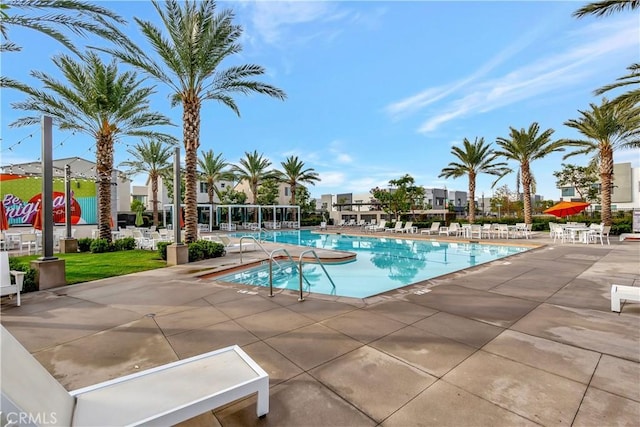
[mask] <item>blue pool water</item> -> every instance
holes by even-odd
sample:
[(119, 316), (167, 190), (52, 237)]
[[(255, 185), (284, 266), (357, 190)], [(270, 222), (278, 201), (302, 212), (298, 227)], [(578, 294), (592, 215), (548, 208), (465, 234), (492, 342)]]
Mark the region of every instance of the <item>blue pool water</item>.
[[(300, 231), (283, 231), (256, 233), (236, 233), (236, 237), (250, 235), (266, 241), (318, 248), (353, 252), (357, 254), (355, 261), (341, 264), (324, 264), (335, 285), (335, 290), (319, 265), (310, 263), (303, 264), (303, 276), (306, 280), (303, 284), (304, 291), (325, 294), (362, 298), (374, 295), (424, 280), (450, 273), (529, 250), (531, 248), (510, 246), (469, 243), (452, 243), (432, 241), (313, 233), (308, 230)], [(262, 286), (269, 286), (269, 274), (268, 263), (261, 266), (230, 274), (216, 277), (216, 280)], [(299, 290), (299, 280), (296, 263), (279, 259), (278, 265), (273, 264), (274, 288)]]

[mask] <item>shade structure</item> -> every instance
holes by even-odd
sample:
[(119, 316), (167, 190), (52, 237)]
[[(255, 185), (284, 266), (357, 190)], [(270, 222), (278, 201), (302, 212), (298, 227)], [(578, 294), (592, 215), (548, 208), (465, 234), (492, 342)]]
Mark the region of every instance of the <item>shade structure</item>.
[(0, 231), (8, 230), (9, 226), (5, 208), (3, 203), (0, 202)]
[(573, 215), (578, 213), (582, 211), (587, 208), (590, 204), (586, 202), (571, 202), (563, 201), (545, 210), (544, 213), (553, 215), (559, 217), (563, 217)]

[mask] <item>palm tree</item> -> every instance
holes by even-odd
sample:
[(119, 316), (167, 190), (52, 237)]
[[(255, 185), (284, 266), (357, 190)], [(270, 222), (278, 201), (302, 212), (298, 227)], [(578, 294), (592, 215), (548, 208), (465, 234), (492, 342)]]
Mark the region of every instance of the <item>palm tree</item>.
[(229, 171), (225, 171), (224, 169), (231, 165), (223, 158), (221, 152), (215, 157), (213, 150), (201, 151), (202, 157), (198, 159), (198, 164), (201, 170), (200, 179), (206, 181), (209, 204), (214, 204), (214, 192), (220, 201), (222, 198), (216, 183), (221, 180), (233, 180), (234, 178), (233, 174)]
[(290, 187), (291, 194), (290, 205), (296, 205), (296, 191), (298, 184), (305, 183), (315, 185), (315, 182), (319, 182), (320, 178), (313, 168), (305, 168), (304, 162), (300, 161), (297, 156), (288, 156), (284, 162), (281, 162), (283, 172), (280, 178), (282, 182), (287, 183)]
[[(595, 95), (601, 95), (611, 90), (622, 87), (631, 86), (635, 88), (622, 94), (610, 102), (613, 103), (624, 103), (629, 102), (633, 104), (640, 104), (640, 89), (634, 87), (640, 84), (640, 63), (635, 63), (626, 68), (631, 72), (628, 75), (618, 78), (616, 83), (604, 86), (595, 91)], [(640, 8), (640, 0), (607, 0), (587, 4), (587, 5), (577, 10), (573, 15), (579, 18), (589, 15), (604, 16), (623, 11), (627, 9), (632, 10)]]
[[(8, 35), (8, 27), (19, 26), (37, 31), (53, 38), (62, 44), (71, 51), (80, 55), (78, 48), (60, 29), (62, 27), (77, 35), (95, 34), (108, 40), (119, 42), (127, 37), (114, 24), (123, 24), (127, 22), (111, 11), (96, 4), (74, 0), (15, 0), (8, 3), (0, 3), (0, 33), (6, 41), (0, 44), (0, 52), (17, 51), (21, 50), (20, 46), (10, 41)], [(22, 13), (13, 13), (17, 10), (42, 12), (37, 15)]]
[(41, 114), (52, 117), (55, 124), (62, 130), (70, 130), (84, 133), (94, 138), (96, 146), (96, 176), (98, 183), (98, 217), (100, 237), (110, 240), (111, 198), (111, 181), (113, 169), (114, 143), (123, 136), (136, 136), (170, 142), (174, 138), (150, 129), (157, 126), (170, 124), (169, 118), (149, 110), (149, 96), (154, 92), (152, 88), (141, 87), (142, 82), (133, 71), (119, 73), (115, 60), (105, 65), (95, 53), (88, 53), (84, 61), (77, 61), (66, 55), (57, 56), (52, 60), (67, 81), (59, 81), (44, 73), (34, 71), (30, 74), (42, 82), (44, 89), (40, 90), (32, 87), (25, 87), (28, 97), (26, 101), (12, 104), (15, 109), (38, 112), (40, 115), (21, 118), (11, 124), (11, 126), (22, 126), (40, 124)]
[(185, 148), (185, 173), (186, 177), (185, 200), (185, 243), (197, 240), (197, 151), (200, 145), (201, 104), (207, 100), (219, 101), (239, 115), (239, 109), (232, 95), (240, 93), (245, 95), (255, 92), (281, 99), (287, 97), (283, 91), (275, 87), (252, 79), (252, 77), (263, 75), (265, 71), (263, 67), (251, 64), (231, 66), (220, 70), (220, 64), (226, 59), (232, 58), (243, 50), (239, 40), (242, 34), (242, 27), (233, 24), (234, 14), (230, 9), (217, 13), (215, 0), (187, 1), (168, 0), (162, 2), (151, 0), (166, 30), (166, 35), (151, 22), (135, 18), (142, 32), (161, 62), (156, 62), (144, 51), (133, 45), (121, 50), (103, 49), (123, 61), (136, 67), (169, 87), (173, 91), (172, 105), (183, 104), (183, 141)]
[(589, 3), (573, 13), (574, 16), (580, 18), (584, 17), (588, 15), (605, 16), (628, 9), (632, 10), (640, 7), (640, 0), (606, 0)]
[(532, 174), (530, 168), (531, 162), (542, 158), (553, 152), (564, 150), (562, 141), (552, 141), (551, 137), (554, 132), (554, 129), (548, 129), (539, 134), (539, 124), (535, 122), (530, 125), (527, 131), (523, 128), (518, 130), (510, 126), (510, 134), (508, 138), (498, 137), (496, 141), (500, 148), (496, 153), (498, 156), (502, 156), (509, 160), (516, 160), (519, 164), (524, 196), (524, 222), (531, 225), (532, 219), (531, 192), (532, 184)]
[(168, 145), (161, 141), (152, 140), (144, 141), (127, 150), (133, 160), (121, 162), (121, 166), (129, 167), (128, 175), (134, 175), (142, 173), (146, 173), (151, 184), (153, 212), (153, 224), (158, 226), (158, 180), (165, 174), (170, 173), (172, 166), (171, 160), (173, 156), (173, 145)]
[(232, 170), (239, 181), (247, 181), (250, 190), (252, 194), (252, 203), (257, 205), (258, 189), (260, 183), (268, 179), (274, 178), (278, 178), (278, 172), (268, 169), (271, 165), (271, 161), (263, 157), (263, 155), (254, 150), (254, 153), (245, 152), (245, 157), (239, 160), (239, 165), (232, 166)]
[(450, 162), (448, 167), (443, 168), (439, 177), (450, 178), (458, 178), (468, 174), (469, 204), (469, 223), (475, 223), (475, 201), (476, 179), (478, 174), (485, 173), (492, 175), (501, 176), (504, 174), (507, 163), (496, 161), (497, 156), (489, 144), (485, 144), (484, 138), (477, 139), (477, 136), (472, 144), (467, 138), (464, 138), (462, 147), (454, 146), (451, 152), (460, 162)]
[(605, 225), (611, 225), (612, 221), (611, 210), (611, 194), (613, 182), (614, 151), (622, 149), (635, 149), (640, 148), (640, 140), (638, 136), (640, 129), (640, 107), (624, 104), (612, 104), (603, 99), (601, 105), (590, 104), (591, 111), (579, 111), (581, 118), (568, 120), (565, 125), (575, 129), (587, 138), (586, 140), (564, 140), (566, 144), (580, 148), (572, 153), (568, 153), (564, 158), (581, 154), (593, 154), (599, 164), (602, 208), (601, 217)]

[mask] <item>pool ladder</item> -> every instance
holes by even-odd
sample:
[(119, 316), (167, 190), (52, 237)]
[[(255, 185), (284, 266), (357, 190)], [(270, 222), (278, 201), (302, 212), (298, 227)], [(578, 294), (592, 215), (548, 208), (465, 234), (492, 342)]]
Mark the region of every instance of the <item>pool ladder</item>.
[[(336, 287), (331, 277), (315, 251), (314, 249), (309, 249), (302, 252), (299, 257), (298, 265), (297, 265), (299, 277), (299, 296), (298, 301), (304, 301), (303, 290), (303, 279), (310, 287), (311, 285), (304, 276), (303, 271), (303, 258), (305, 254), (312, 253), (318, 263), (331, 283), (333, 288), (333, 292), (335, 293)], [(279, 266), (278, 262), (274, 259), (274, 255), (279, 252), (284, 252), (292, 263), (296, 264), (292, 257), (285, 248), (278, 248), (273, 250), (269, 256), (269, 283), (270, 291), (269, 296), (273, 298), (273, 270), (272, 266), (274, 262)]]

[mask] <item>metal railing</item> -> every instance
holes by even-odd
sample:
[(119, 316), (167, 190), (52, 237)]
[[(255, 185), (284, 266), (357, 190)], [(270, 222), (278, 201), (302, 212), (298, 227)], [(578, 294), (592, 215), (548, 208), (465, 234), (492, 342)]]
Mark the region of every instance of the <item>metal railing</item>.
[(323, 264), (314, 249), (309, 249), (302, 252), (299, 257), (299, 273), (300, 277), (299, 284), (300, 295), (297, 301), (304, 301), (303, 290), (303, 271), (302, 267), (303, 261), (303, 256), (308, 253), (312, 253), (314, 256), (317, 262), (321, 267), (325, 274), (329, 280), (333, 287), (333, 291), (335, 294), (336, 287), (331, 277)]
[(255, 244), (268, 256), (270, 255), (268, 251), (262, 246), (254, 236), (241, 236), (240, 239), (239, 245), (240, 249), (240, 261), (241, 265), (243, 263), (242, 254), (243, 253), (242, 248), (242, 243), (244, 239), (248, 239), (253, 240), (254, 244)]
[[(279, 252), (284, 252), (293, 265), (296, 266), (295, 262), (289, 252), (284, 248), (277, 248), (272, 251), (269, 255), (269, 287), (270, 289), (269, 296), (273, 298), (273, 262), (277, 265), (282, 269), (279, 263), (275, 260), (274, 255)], [(300, 269), (299, 272), (300, 275)]]

